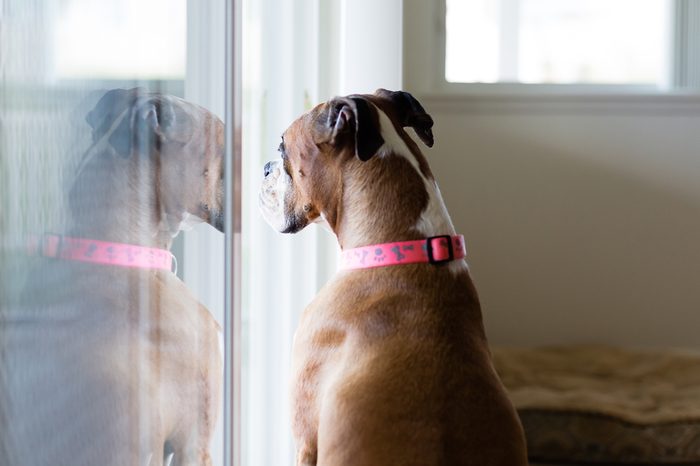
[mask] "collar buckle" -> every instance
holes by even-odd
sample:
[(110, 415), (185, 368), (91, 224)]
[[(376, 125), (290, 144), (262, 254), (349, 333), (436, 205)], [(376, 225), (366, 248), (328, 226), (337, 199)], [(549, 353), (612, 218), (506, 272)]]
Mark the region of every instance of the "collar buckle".
[[(426, 250), (428, 257), (428, 263), (436, 265), (443, 264), (454, 260), (455, 258), (451, 235), (440, 235), (427, 238), (426, 241)], [(438, 241), (438, 249), (434, 245), (434, 241)], [(444, 254), (444, 248), (447, 248), (447, 255)]]
[(64, 234), (47, 233), (40, 236), (35, 239), (36, 242), (32, 241), (32, 247), (31, 245), (32, 254), (37, 253), (48, 258), (59, 259), (64, 248)]

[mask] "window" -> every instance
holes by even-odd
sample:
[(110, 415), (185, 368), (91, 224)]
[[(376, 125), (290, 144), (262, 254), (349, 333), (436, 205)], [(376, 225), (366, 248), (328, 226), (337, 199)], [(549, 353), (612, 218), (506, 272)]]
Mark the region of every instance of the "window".
[[(87, 0), (72, 0), (59, 10), (52, 43), (55, 67), (55, 76), (59, 79), (101, 78), (152, 79), (185, 79), (187, 28), (185, 0), (128, 0), (104, 3)], [(154, 24), (154, 19), (167, 10), (167, 18)]]
[(700, 84), (700, 2), (689, 0), (446, 0), (436, 2), (406, 0), (404, 4), (404, 29), (411, 32), (404, 35), (404, 67), (406, 87), (418, 93), (585, 93), (640, 93), (697, 92)]
[[(0, 464), (9, 466), (29, 464), (101, 464), (104, 448), (127, 438), (143, 440), (155, 421), (151, 415), (163, 392), (188, 386), (184, 379), (166, 386), (157, 383), (168, 378), (164, 366), (153, 367), (176, 352), (178, 358), (187, 358), (181, 346), (167, 356), (164, 343), (156, 358), (140, 357), (154, 336), (167, 334), (159, 303), (181, 303), (183, 315), (200, 317), (196, 300), (208, 307), (209, 317), (187, 321), (193, 334), (203, 320), (212, 329), (216, 320), (225, 330), (226, 376), (221, 381), (222, 402), (206, 413), (217, 420), (208, 448), (214, 465), (239, 463), (240, 443), (234, 443), (233, 418), (240, 419), (240, 378), (230, 354), (234, 335), (240, 334), (232, 290), (237, 286), (240, 232), (229, 227), (240, 224), (234, 155), (237, 114), (232, 108), (239, 74), (232, 57), (239, 55), (240, 40), (226, 42), (227, 31), (234, 38), (234, 8), (241, 8), (239, 0), (103, 0), (1, 0), (0, 5), (0, 255)], [(151, 283), (127, 273), (123, 263), (97, 264), (78, 261), (73, 253), (47, 258), (76, 244), (70, 237), (96, 247), (97, 242), (111, 243), (109, 254), (153, 253), (152, 249), (169, 249), (178, 260), (170, 265), (185, 282), (194, 301), (178, 293), (173, 301), (155, 299)], [(180, 175), (195, 187), (207, 172), (217, 176), (224, 166), (226, 235), (205, 224), (190, 233), (178, 235), (171, 246), (172, 235), (182, 224), (167, 215), (182, 211)], [(119, 464), (146, 464), (150, 452), (131, 442), (108, 459)], [(156, 390), (141, 392), (125, 401), (122, 381), (148, 381), (157, 374)], [(225, 147), (213, 128), (192, 103), (199, 104), (226, 122)], [(89, 322), (123, 322), (128, 317), (129, 339), (113, 324), (100, 336)], [(164, 283), (182, 287), (169, 270), (147, 270)], [(188, 161), (201, 156), (194, 165), (161, 170), (187, 151)], [(29, 246), (35, 238), (57, 238), (56, 250)], [(204, 153), (219, 162), (205, 168), (199, 165)], [(169, 457), (170, 443), (150, 458)], [(191, 367), (200, 370), (203, 359), (191, 358)], [(189, 387), (201, 385), (200, 371)], [(199, 136), (202, 146), (186, 143)], [(187, 338), (186, 332), (175, 335), (180, 342)], [(109, 137), (123, 130), (122, 139)], [(179, 410), (179, 400), (168, 406)], [(101, 100), (111, 90), (113, 98)]]
[(668, 81), (671, 1), (666, 0), (539, 0), (446, 0), (446, 42), (445, 75), (448, 82), (510, 82), (533, 83), (642, 84), (663, 87)]

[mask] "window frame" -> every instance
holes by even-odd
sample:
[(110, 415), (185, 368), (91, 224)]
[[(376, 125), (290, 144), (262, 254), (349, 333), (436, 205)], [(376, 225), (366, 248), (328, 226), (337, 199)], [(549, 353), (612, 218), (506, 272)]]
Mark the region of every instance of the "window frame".
[(550, 96), (554, 98), (576, 96), (649, 96), (700, 95), (700, 62), (697, 58), (700, 54), (700, 2), (689, 0), (673, 0), (671, 18), (674, 23), (672, 32), (669, 71), (669, 84), (667, 88), (651, 85), (627, 84), (545, 84), (523, 83), (471, 83), (449, 82), (445, 76), (446, 29), (446, 0), (427, 2), (419, 0), (404, 0), (404, 31), (412, 31), (403, 36), (404, 56), (404, 83), (407, 89), (422, 95), (433, 96), (456, 96), (473, 97), (477, 96), (504, 97)]
[(182, 232), (173, 244), (174, 253), (180, 257), (180, 276), (192, 293), (210, 312), (221, 325), (221, 347), (224, 366), (220, 417), (210, 445), (213, 464), (225, 466), (241, 465), (243, 455), (243, 366), (242, 277), (241, 216), (242, 153), (241, 148), (241, 88), (242, 84), (241, 73), (242, 29), (241, 20), (242, 0), (210, 0), (206, 2), (187, 0), (186, 72), (183, 83), (184, 98), (208, 109), (225, 122), (224, 187), (224, 235), (207, 226), (198, 227), (192, 232)]

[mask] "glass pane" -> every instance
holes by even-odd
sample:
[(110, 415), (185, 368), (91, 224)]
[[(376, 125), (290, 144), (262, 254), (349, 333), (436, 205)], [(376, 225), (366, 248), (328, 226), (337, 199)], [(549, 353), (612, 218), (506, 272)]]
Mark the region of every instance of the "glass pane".
[(446, 11), (446, 79), (450, 82), (497, 82), (499, 78), (499, 12), (498, 3), (493, 0), (447, 0)]
[(446, 79), (451, 82), (491, 82), (621, 84), (665, 85), (670, 73), (670, 0), (447, 0), (446, 37)]
[(186, 24), (186, 9), (185, 0), (127, 0), (115, 1), (69, 0), (57, 12), (55, 29), (52, 34), (52, 51), (55, 62), (55, 74), (60, 79), (80, 78), (167, 79), (184, 79), (185, 74)]
[[(186, 87), (188, 1), (184, 0), (1, 0), (0, 5), (0, 466), (69, 465), (162, 465), (174, 457), (173, 464), (200, 464), (210, 455), (221, 465), (221, 454), (211, 448), (221, 416), (222, 374), (219, 323), (179, 277), (188, 264), (177, 266), (178, 232), (197, 222), (205, 229), (223, 229), (223, 122), (208, 110), (184, 99)], [(223, 280), (223, 270), (211, 270), (210, 280)]]

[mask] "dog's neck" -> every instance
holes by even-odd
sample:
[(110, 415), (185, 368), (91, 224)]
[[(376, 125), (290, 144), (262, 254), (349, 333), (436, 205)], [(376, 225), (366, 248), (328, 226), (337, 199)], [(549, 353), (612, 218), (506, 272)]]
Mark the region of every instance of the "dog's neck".
[[(387, 154), (384, 160), (362, 162), (358, 161), (344, 171), (342, 209), (334, 215), (323, 215), (337, 218), (335, 225), (330, 225), (335, 234), (342, 249), (347, 249), (374, 244), (417, 239), (439, 235), (455, 235), (454, 229), (434, 180), (423, 178), (405, 157), (394, 154)], [(388, 206), (402, 206), (399, 210)]]
[(72, 236), (158, 248), (169, 249), (178, 230), (175, 219), (167, 219), (163, 209), (163, 202), (157, 190), (160, 184), (154, 167), (149, 166), (136, 169), (133, 161), (111, 157), (101, 157), (98, 153), (92, 161), (86, 164), (78, 175), (70, 192), (70, 201), (72, 218), (67, 233)]

